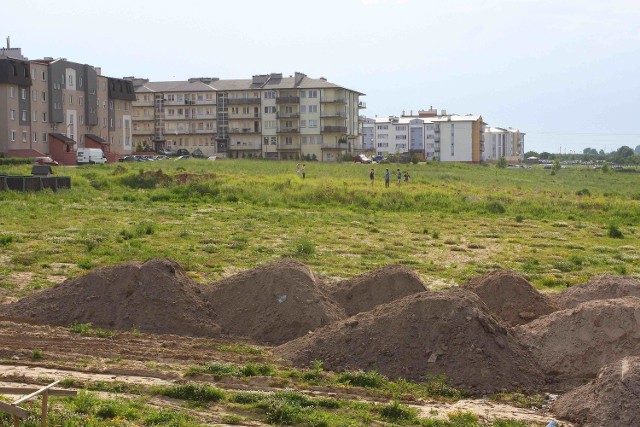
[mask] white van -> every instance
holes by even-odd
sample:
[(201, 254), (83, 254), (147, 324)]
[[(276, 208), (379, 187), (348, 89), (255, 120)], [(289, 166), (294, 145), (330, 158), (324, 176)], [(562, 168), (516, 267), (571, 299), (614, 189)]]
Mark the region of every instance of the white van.
[(101, 149), (95, 148), (78, 148), (77, 153), (77, 165), (86, 164), (106, 163), (107, 161), (106, 156), (105, 158), (104, 153)]

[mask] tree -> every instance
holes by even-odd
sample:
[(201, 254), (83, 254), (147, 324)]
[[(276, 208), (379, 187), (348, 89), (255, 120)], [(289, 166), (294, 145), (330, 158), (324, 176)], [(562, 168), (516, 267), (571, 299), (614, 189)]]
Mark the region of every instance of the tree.
[(551, 158), (551, 154), (547, 152), (542, 152), (541, 154), (540, 152), (539, 158), (543, 160), (547, 160), (547, 159)]
[(526, 159), (530, 157), (539, 157), (539, 153), (534, 151), (529, 151), (524, 154), (524, 158)]
[(503, 169), (507, 168), (508, 164), (508, 163), (505, 157), (503, 156), (501, 157), (500, 157), (496, 165), (498, 168)]
[(635, 147), (635, 153), (640, 154), (640, 145), (639, 145)]
[(583, 150), (583, 154), (588, 155), (598, 155), (598, 151), (596, 149), (592, 148), (586, 148)]
[(556, 159), (553, 164), (551, 170), (551, 174), (553, 175), (557, 174), (555, 173), (561, 169), (560, 161), (557, 159)]
[(622, 146), (617, 150), (616, 154), (621, 157), (625, 158), (630, 157), (634, 155), (634, 150), (631, 148), (627, 146)]

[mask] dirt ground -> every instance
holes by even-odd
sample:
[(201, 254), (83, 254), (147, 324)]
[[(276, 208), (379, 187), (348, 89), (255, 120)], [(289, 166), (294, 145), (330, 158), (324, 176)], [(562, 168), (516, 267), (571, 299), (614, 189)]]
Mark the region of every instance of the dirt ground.
[[(72, 378), (80, 382), (124, 383), (138, 385), (167, 385), (185, 380), (184, 373), (188, 367), (200, 364), (218, 362), (225, 363), (268, 362), (271, 347), (263, 347), (268, 351), (265, 356), (222, 352), (215, 349), (222, 344), (238, 343), (237, 341), (197, 338), (169, 335), (119, 333), (109, 338), (90, 337), (71, 333), (66, 328), (20, 323), (0, 319), (0, 386), (18, 386), (43, 385), (50, 381)], [(410, 404), (426, 417), (445, 418), (446, 414), (460, 410), (473, 412), (482, 419), (511, 418), (545, 425), (553, 416), (546, 410), (528, 410), (494, 402), (485, 399), (461, 400), (452, 404), (430, 401)], [(275, 391), (283, 390), (264, 378), (243, 379), (225, 378), (215, 383), (208, 378), (212, 385), (229, 390)], [(313, 387), (313, 390), (299, 390), (310, 394), (362, 400), (371, 400), (364, 390)], [(176, 403), (166, 399), (154, 399), (149, 403), (157, 406), (170, 407)], [(200, 417), (204, 422), (220, 422), (214, 414), (206, 413)], [(43, 357), (37, 360), (31, 358), (34, 349), (41, 350)], [(253, 421), (250, 425), (264, 425)], [(562, 426), (573, 426), (569, 422)]]
[[(91, 375), (106, 381), (183, 381), (188, 367), (216, 362), (242, 364), (251, 361), (305, 367), (320, 359), (328, 370), (375, 370), (389, 377), (421, 381), (432, 375), (445, 375), (452, 385), (478, 396), (499, 392), (567, 392), (592, 380), (606, 364), (637, 354), (640, 347), (640, 283), (627, 277), (607, 276), (570, 289), (551, 299), (514, 272), (498, 270), (472, 280), (464, 286), (429, 292), (417, 274), (406, 267), (390, 266), (333, 284), (323, 282), (306, 264), (286, 259), (244, 271), (216, 282), (196, 284), (176, 261), (169, 259), (154, 259), (143, 262), (134, 261), (96, 269), (86, 274), (16, 300), (0, 293), (0, 380), (22, 382), (62, 375)], [(538, 423), (526, 412), (481, 400), (468, 403), (480, 417), (512, 411), (518, 417)], [(272, 378), (223, 379), (221, 387), (248, 390), (274, 390)], [(70, 333), (70, 325), (89, 322), (96, 328), (127, 331), (105, 338)], [(264, 356), (218, 351), (218, 345), (245, 342), (266, 348)], [(457, 407), (424, 402), (419, 407), (431, 415), (446, 414)], [(347, 394), (349, 399), (370, 399), (361, 392), (325, 388), (312, 393)], [(613, 409), (601, 406), (599, 415)], [(549, 420), (549, 413), (533, 414)]]

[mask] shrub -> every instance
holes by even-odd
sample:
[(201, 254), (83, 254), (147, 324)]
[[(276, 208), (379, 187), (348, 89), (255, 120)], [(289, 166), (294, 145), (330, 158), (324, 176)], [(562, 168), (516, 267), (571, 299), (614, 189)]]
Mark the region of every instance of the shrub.
[(315, 244), (309, 239), (305, 237), (301, 237), (294, 241), (294, 254), (300, 256), (304, 257), (313, 255), (315, 252)]
[(198, 384), (184, 384), (182, 385), (160, 387), (153, 390), (156, 394), (178, 399), (187, 400), (192, 402), (201, 403), (216, 402), (221, 400), (226, 396), (223, 390), (210, 386)]
[(32, 352), (31, 359), (34, 360), (38, 360), (43, 358), (43, 353), (42, 351), (38, 349), (34, 349)]
[(392, 422), (409, 421), (414, 421), (416, 418), (416, 410), (410, 408), (405, 405), (400, 404), (398, 401), (395, 401), (390, 404), (383, 406), (380, 412), (382, 417)]
[(348, 384), (354, 386), (373, 388), (380, 388), (387, 384), (388, 380), (385, 376), (375, 371), (350, 371), (344, 372), (339, 375), (337, 380), (339, 383)]
[(589, 196), (591, 195), (590, 191), (586, 188), (582, 188), (584, 189), (577, 190), (575, 194), (579, 196)]
[(625, 237), (624, 236), (620, 229), (616, 226), (612, 224), (611, 224), (608, 229), (608, 236), (611, 238), (623, 239)]
[(507, 168), (508, 164), (508, 163), (505, 157), (503, 156), (501, 157), (500, 157), (496, 165), (497, 168), (503, 169)]
[(505, 213), (506, 209), (502, 203), (498, 201), (494, 200), (486, 203), (486, 208), (487, 212), (491, 213), (500, 214)]
[(13, 237), (11, 236), (0, 236), (0, 246), (6, 246), (13, 242)]

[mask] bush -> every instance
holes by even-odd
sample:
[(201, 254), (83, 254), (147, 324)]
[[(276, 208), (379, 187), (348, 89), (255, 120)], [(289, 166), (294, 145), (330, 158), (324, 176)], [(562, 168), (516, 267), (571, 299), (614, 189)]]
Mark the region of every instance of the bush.
[(294, 254), (300, 256), (304, 257), (313, 255), (315, 252), (315, 244), (309, 239), (304, 237), (302, 238), (298, 238), (294, 243)]
[(216, 402), (222, 400), (225, 396), (225, 392), (222, 390), (211, 386), (196, 384), (185, 384), (183, 385), (179, 385), (167, 387), (162, 387), (152, 390), (157, 394), (173, 398), (191, 401), (192, 402), (201, 403)]
[(500, 214), (506, 212), (506, 209), (502, 203), (494, 200), (492, 201), (487, 202), (486, 207), (487, 212), (491, 213)]
[(501, 157), (500, 157), (496, 165), (497, 168), (503, 169), (507, 168), (508, 164), (508, 163), (505, 157), (503, 156)]
[(344, 372), (339, 375), (337, 380), (339, 383), (348, 384), (354, 386), (374, 388), (382, 388), (389, 380), (383, 375), (374, 370), (375, 371), (352, 371)]
[(608, 229), (608, 236), (611, 238), (623, 239), (624, 237), (623, 233), (619, 229), (618, 227), (612, 224), (611, 224)]
[(575, 194), (579, 196), (589, 196), (591, 195), (590, 191), (586, 188), (585, 188), (578, 190)]
[(398, 401), (394, 401), (393, 403), (383, 406), (380, 412), (382, 417), (392, 422), (397, 422), (404, 421), (402, 422), (413, 421), (416, 419), (416, 410), (410, 408), (405, 405), (401, 405)]

